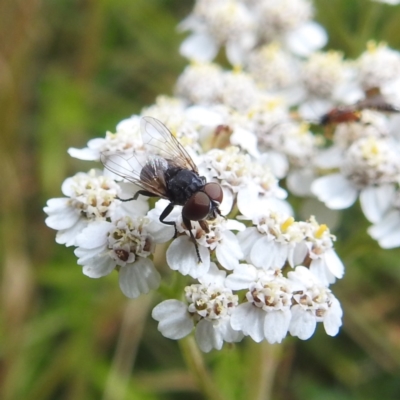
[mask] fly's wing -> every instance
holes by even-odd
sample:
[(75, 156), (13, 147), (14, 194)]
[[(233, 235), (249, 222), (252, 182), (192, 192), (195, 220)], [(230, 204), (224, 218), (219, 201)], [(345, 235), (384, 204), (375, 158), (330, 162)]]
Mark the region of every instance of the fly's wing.
[(142, 189), (155, 195), (162, 198), (168, 199), (165, 178), (165, 172), (168, 167), (168, 164), (166, 160), (160, 157), (147, 157), (143, 154), (128, 154), (125, 152), (113, 152), (110, 151), (101, 153), (100, 159), (105, 168), (117, 176), (137, 185)]
[(163, 123), (156, 119), (151, 117), (143, 117), (141, 120), (141, 133), (144, 146), (149, 153), (163, 158), (168, 161), (168, 164), (184, 169), (188, 169), (198, 173), (197, 167), (186, 150), (184, 148)]
[(381, 94), (377, 94), (377, 95), (365, 98), (365, 99), (359, 101), (356, 105), (359, 109), (367, 109), (384, 112), (391, 113), (396, 113), (400, 112), (400, 108), (398, 106), (388, 103), (385, 99)]

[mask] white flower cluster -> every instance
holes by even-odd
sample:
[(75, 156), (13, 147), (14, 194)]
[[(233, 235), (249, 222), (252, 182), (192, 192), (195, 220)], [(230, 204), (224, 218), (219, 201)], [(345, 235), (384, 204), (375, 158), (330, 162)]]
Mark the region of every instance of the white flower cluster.
[[(195, 337), (200, 348), (207, 352), (213, 348), (221, 349), (223, 342), (236, 342), (249, 335), (256, 343), (265, 340), (271, 343), (280, 343), (289, 333), (304, 340), (309, 339), (314, 333), (317, 322), (322, 322), (327, 334), (333, 336), (337, 334), (341, 325), (342, 311), (339, 303), (329, 288), (329, 284), (342, 277), (345, 268), (333, 249), (333, 237), (325, 225), (318, 225), (314, 218), (306, 222), (296, 222), (292, 217), (274, 212), (258, 217), (254, 227), (248, 227), (240, 232), (230, 243), (231, 259), (232, 263), (227, 267), (217, 255), (215, 263), (211, 263), (207, 272), (198, 278), (200, 283), (185, 287), (186, 298), (184, 302), (176, 300), (166, 300), (155, 307), (152, 315), (159, 323), (158, 327), (164, 336), (173, 339), (183, 338), (195, 328)], [(233, 292), (246, 290), (243, 300)], [(235, 256), (248, 263), (232, 262)], [(224, 269), (217, 268), (217, 264), (222, 265)], [(284, 276), (283, 268), (289, 272)]]
[[(155, 307), (153, 314), (163, 335), (178, 340), (194, 330), (201, 350), (221, 349), (224, 342), (238, 342), (246, 335), (257, 341), (281, 342), (288, 333), (301, 339), (309, 339), (321, 321), (328, 335), (336, 335), (341, 324), (341, 306), (329, 286), (344, 275), (344, 267), (333, 248), (334, 237), (327, 226), (310, 217), (307, 221), (295, 221), (286, 191), (279, 184), (283, 178), (291, 194), (317, 198), (332, 210), (350, 207), (359, 196), (365, 216), (374, 224), (368, 232), (385, 248), (400, 246), (400, 196), (399, 119), (396, 113), (400, 104), (400, 54), (383, 44), (368, 43), (366, 52), (354, 61), (344, 60), (342, 53), (321, 51), (327, 40), (324, 28), (312, 21), (314, 11), (311, 0), (196, 0), (192, 14), (179, 25), (190, 33), (182, 44), (181, 53), (191, 61), (177, 81), (175, 97), (159, 96), (154, 104), (118, 124), (115, 132), (89, 141), (85, 149), (69, 149), (70, 156), (85, 160), (104, 162), (105, 155), (112, 168), (81, 173), (67, 179), (62, 186), (63, 198), (48, 200), (46, 225), (58, 231), (56, 242), (73, 247), (84, 274), (96, 279), (118, 270), (120, 287), (126, 296), (134, 298), (159, 286), (161, 277), (152, 260), (158, 244), (171, 241), (165, 253), (168, 268), (188, 277), (186, 289)], [(182, 205), (171, 206), (168, 196), (140, 184), (147, 158), (153, 160), (149, 168), (156, 173), (160, 160), (149, 155), (140, 125), (144, 116), (161, 120), (183, 147), (205, 181), (218, 183), (224, 194), (217, 213), (198, 221), (185, 218)], [(212, 62), (223, 48), (233, 68), (228, 70)], [(145, 194), (163, 197), (150, 207)], [(157, 182), (165, 182), (164, 171), (154, 175)]]

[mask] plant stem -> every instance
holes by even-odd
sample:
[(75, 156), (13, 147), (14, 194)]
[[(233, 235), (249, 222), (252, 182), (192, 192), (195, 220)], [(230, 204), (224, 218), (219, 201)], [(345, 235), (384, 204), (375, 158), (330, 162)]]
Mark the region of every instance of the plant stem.
[(125, 398), (127, 387), (129, 383), (139, 344), (142, 337), (145, 322), (152, 300), (152, 296), (148, 293), (146, 296), (142, 296), (138, 299), (128, 301), (124, 312), (116, 350), (110, 371), (107, 379), (103, 396), (103, 400), (120, 400)]
[(248, 342), (249, 350), (246, 365), (249, 365), (248, 388), (246, 398), (250, 398), (254, 400), (268, 400), (272, 398), (274, 384), (276, 371), (280, 361), (283, 348), (283, 345), (277, 344), (272, 345), (265, 341), (261, 343)]
[(194, 378), (197, 383), (199, 388), (203, 393), (207, 399), (212, 400), (226, 400), (215, 384), (206, 368), (203, 357), (196, 344), (193, 336), (189, 336), (179, 341), (180, 348), (185, 361)]

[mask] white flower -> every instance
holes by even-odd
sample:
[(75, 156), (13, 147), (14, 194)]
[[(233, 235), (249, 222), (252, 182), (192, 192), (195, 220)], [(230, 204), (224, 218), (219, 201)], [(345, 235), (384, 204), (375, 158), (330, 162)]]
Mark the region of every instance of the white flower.
[(202, 262), (199, 262), (198, 256), (196, 248), (190, 239), (189, 233), (184, 225), (181, 217), (178, 217), (176, 224), (179, 233), (186, 233), (186, 235), (180, 236), (173, 240), (167, 251), (167, 261), (170, 268), (178, 271), (184, 275), (189, 275), (195, 278), (201, 277), (208, 272), (210, 266), (211, 252), (215, 252), (216, 260), (226, 269), (231, 270), (237, 267), (239, 261), (243, 256), (236, 236), (229, 229), (240, 230), (244, 229), (244, 225), (234, 220), (226, 220), (222, 217), (218, 217), (211, 221), (191, 222), (193, 235), (196, 239), (197, 248)]
[(140, 132), (140, 117), (135, 115), (130, 118), (124, 120), (119, 123), (116, 128), (116, 133), (107, 132), (105, 138), (96, 138), (89, 141), (87, 147), (82, 149), (71, 148), (67, 151), (71, 156), (83, 160), (99, 161), (101, 153), (106, 152), (133, 153), (133, 151), (141, 150), (143, 145)]
[(312, 96), (322, 98), (332, 98), (332, 97), (339, 86), (343, 83), (345, 76), (343, 56), (340, 52), (329, 51), (331, 52), (319, 52), (312, 54), (308, 60), (304, 63), (302, 74), (302, 79), (308, 93)]
[(205, 63), (193, 62), (189, 65), (188, 65), (178, 79), (176, 86), (176, 91), (178, 95), (182, 97), (190, 103), (197, 104), (212, 104), (217, 102), (219, 94), (221, 93), (222, 87), (222, 70), (218, 65), (211, 63)]
[[(319, 225), (313, 216), (306, 222), (300, 223), (305, 239), (304, 243), (308, 250), (307, 255), (310, 260), (309, 267), (311, 272), (316, 276), (317, 276), (321, 283), (327, 286), (330, 284), (335, 282), (335, 278), (341, 279), (344, 274), (344, 266), (333, 248), (333, 241), (337, 239), (331, 234), (328, 228), (325, 224)], [(302, 263), (305, 259), (303, 253), (297, 261), (296, 264)]]
[(297, 245), (304, 239), (304, 235), (298, 223), (294, 221), (293, 217), (274, 212), (262, 214), (258, 217), (253, 219), (253, 223), (257, 226), (248, 228), (237, 235), (246, 260), (257, 267), (265, 269), (281, 269), (289, 258), (292, 264), (293, 253)]
[(338, 332), (341, 325), (342, 311), (339, 301), (334, 296), (331, 291), (327, 288), (305, 267), (299, 265), (295, 270), (288, 273), (288, 277), (292, 285), (294, 305), (290, 308), (292, 314), (289, 331), (292, 336), (296, 336), (303, 340), (309, 339), (313, 334), (315, 330), (317, 322), (323, 322), (326, 333), (331, 336), (335, 336)]
[(251, 283), (246, 294), (247, 302), (241, 304), (234, 309), (231, 319), (231, 324), (234, 329), (243, 332), (245, 336), (250, 336), (254, 341), (259, 342), (265, 339), (270, 343), (280, 343), (286, 335), (288, 330), (291, 317), (290, 307), (292, 295), (289, 280), (276, 273), (260, 277), (257, 281)]
[[(179, 339), (184, 337), (189, 334), (196, 324), (195, 338), (201, 350), (207, 353), (214, 348), (219, 350), (223, 347), (223, 342), (237, 342), (241, 340), (244, 335), (240, 332), (233, 330), (230, 324), (230, 318), (232, 311), (238, 305), (238, 297), (220, 283), (220, 279), (213, 280), (208, 277), (207, 281), (189, 286), (185, 288), (187, 305), (176, 300), (168, 300), (161, 303), (154, 308), (152, 314), (153, 318), (159, 321), (158, 328), (163, 335), (171, 339)], [(212, 270), (217, 270), (216, 266), (212, 265)]]
[(254, 19), (244, 4), (233, 0), (198, 0), (195, 6), (193, 14), (184, 20), (180, 25), (181, 30), (192, 30), (193, 34), (186, 38), (181, 45), (180, 50), (181, 54), (190, 59), (198, 61), (212, 61), (217, 54), (220, 46), (225, 46), (228, 59), (232, 65), (240, 65), (243, 61), (246, 54), (254, 45), (256, 40)]
[(390, 84), (394, 81), (400, 78), (400, 52), (391, 49), (382, 43), (378, 44), (370, 40), (367, 45), (367, 50), (361, 55), (357, 61), (358, 63), (358, 76), (360, 83), (364, 90), (375, 88), (379, 88), (385, 85)]
[[(252, 214), (260, 209), (260, 196), (264, 199), (280, 200), (286, 198), (286, 192), (278, 186), (278, 182), (267, 165), (252, 161), (249, 155), (240, 153), (239, 147), (232, 146), (225, 149), (226, 150), (214, 149), (203, 156), (203, 161), (200, 166), (212, 178), (216, 178), (224, 190), (225, 187), (230, 193), (225, 197), (233, 202), (235, 194), (237, 197), (238, 207), (242, 214), (251, 218)], [(221, 206), (222, 208), (224, 205), (225, 198)]]
[(83, 265), (83, 273), (92, 278), (97, 278), (110, 274), (116, 267), (119, 271), (119, 282), (121, 290), (127, 297), (136, 298), (141, 294), (149, 292), (149, 290), (158, 288), (161, 278), (148, 256), (153, 252), (156, 242), (170, 240), (172, 235), (160, 235), (161, 224), (154, 225), (150, 219), (145, 217), (130, 217), (126, 216), (111, 222), (105, 221), (91, 222), (77, 237), (76, 242), (79, 247), (74, 251), (78, 259), (78, 264)]
[[(120, 187), (111, 179), (102, 175), (100, 171), (92, 169), (89, 173), (79, 173), (74, 176), (65, 180), (62, 185), (62, 191), (64, 195), (69, 197), (51, 199), (47, 202), (47, 206), (43, 210), (49, 215), (45, 222), (50, 228), (58, 230), (56, 238), (56, 242), (68, 246), (76, 245), (76, 237), (90, 222), (97, 221), (101, 221), (111, 217), (117, 210), (120, 202), (117, 198), (122, 192)], [(140, 201), (136, 203), (137, 209), (136, 216), (142, 212), (146, 212), (147, 204)]]
[(253, 105), (257, 100), (259, 93), (258, 89), (252, 77), (248, 74), (240, 70), (226, 71), (222, 76), (222, 87), (220, 95), (220, 102), (225, 105), (239, 112), (245, 113), (249, 111)]
[(272, 43), (256, 49), (251, 52), (248, 59), (248, 69), (255, 80), (263, 89), (270, 90), (277, 90), (288, 87), (294, 84), (299, 73), (299, 69), (295, 58), (283, 50), (279, 44), (275, 43)]
[(298, 55), (302, 56), (306, 56), (325, 45), (327, 41), (327, 37), (326, 33), (322, 27), (314, 22), (309, 21), (313, 15), (313, 7), (311, 1), (307, 0), (246, 0), (254, 5), (252, 10), (258, 20), (258, 25), (262, 38), (268, 42), (280, 40), (289, 50)]
[[(400, 166), (398, 156), (398, 145), (388, 140), (381, 139), (379, 140), (373, 137), (358, 139), (347, 151), (341, 167), (341, 173), (332, 174), (316, 179), (313, 183), (311, 187), (312, 192), (317, 196), (319, 200), (325, 203), (327, 207), (334, 209), (342, 209), (350, 207), (356, 200), (359, 192), (372, 187), (378, 190), (379, 186), (395, 182), (400, 170)], [(361, 199), (367, 199), (364, 195)], [(368, 208), (368, 204), (362, 207)]]

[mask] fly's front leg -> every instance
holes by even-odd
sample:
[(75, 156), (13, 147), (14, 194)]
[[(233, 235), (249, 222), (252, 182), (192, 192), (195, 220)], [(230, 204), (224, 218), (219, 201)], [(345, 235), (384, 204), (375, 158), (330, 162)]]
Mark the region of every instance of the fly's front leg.
[(175, 221), (165, 221), (165, 219), (172, 211), (174, 207), (174, 203), (170, 203), (163, 211), (160, 216), (159, 218), (160, 222), (165, 223), (163, 224), (174, 226), (175, 231), (174, 238), (178, 237), (177, 236), (177, 229)]
[(193, 234), (192, 230), (191, 221), (188, 219), (182, 216), (182, 217), (184, 224), (189, 231), (190, 237), (193, 242), (195, 246), (196, 253), (198, 258), (198, 262), (201, 263), (202, 263), (197, 242)]

